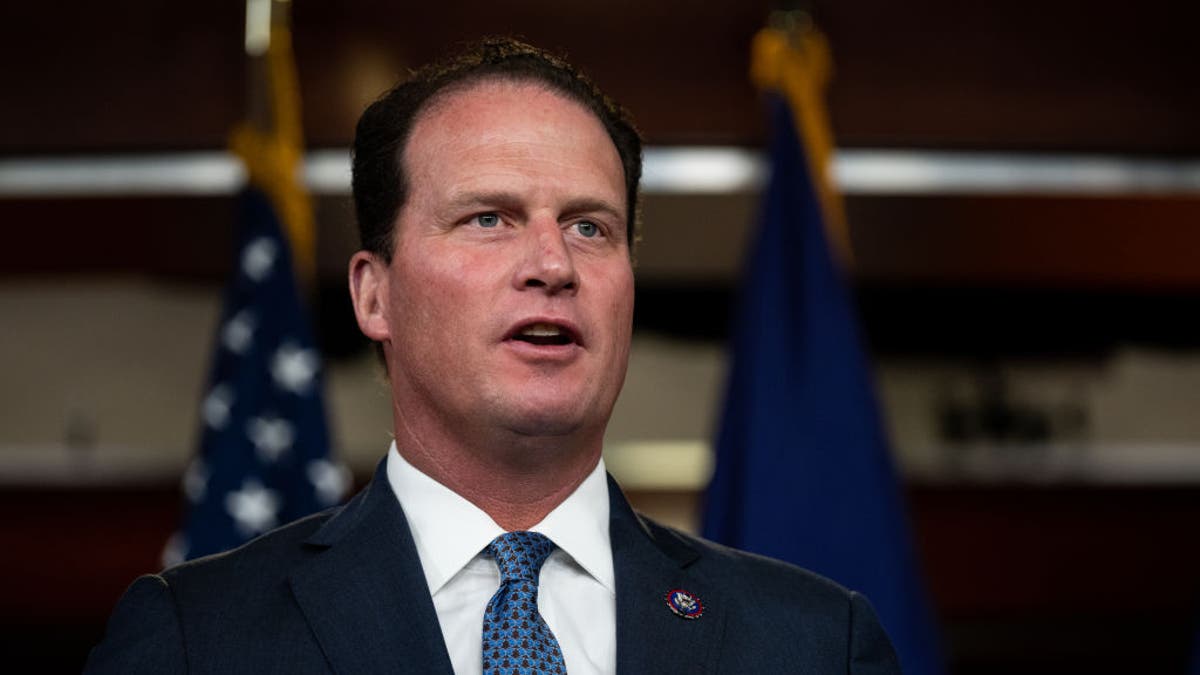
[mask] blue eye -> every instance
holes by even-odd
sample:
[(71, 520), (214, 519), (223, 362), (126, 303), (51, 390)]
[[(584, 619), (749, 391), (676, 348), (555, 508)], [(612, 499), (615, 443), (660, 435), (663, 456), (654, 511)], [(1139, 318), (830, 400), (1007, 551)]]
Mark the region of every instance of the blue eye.
[(595, 223), (588, 221), (580, 221), (574, 225), (582, 236), (589, 238), (597, 236), (600, 232), (599, 228)]
[(493, 228), (500, 224), (500, 219), (498, 215), (494, 213), (486, 213), (476, 216), (475, 220), (481, 227), (488, 228)]

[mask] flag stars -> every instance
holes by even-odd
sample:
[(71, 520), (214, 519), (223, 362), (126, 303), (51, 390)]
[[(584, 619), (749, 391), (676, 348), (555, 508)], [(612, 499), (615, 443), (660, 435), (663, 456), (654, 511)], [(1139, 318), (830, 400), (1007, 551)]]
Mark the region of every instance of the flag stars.
[(311, 387), (319, 366), (316, 350), (301, 348), (292, 343), (285, 343), (274, 354), (271, 365), (271, 374), (277, 385), (281, 388), (298, 395), (306, 394)]
[(217, 431), (222, 429), (228, 424), (231, 410), (235, 397), (232, 388), (226, 384), (221, 384), (214, 387), (206, 397), (202, 406), (202, 415), (206, 425)]
[(190, 463), (183, 477), (183, 489), (188, 500), (193, 504), (198, 503), (204, 499), (207, 493), (207, 487), (210, 473), (202, 460), (196, 459)]
[(351, 475), (349, 470), (342, 464), (323, 459), (309, 462), (306, 468), (308, 478), (314, 486), (318, 499), (326, 505), (333, 505), (339, 503), (351, 487)]
[(252, 343), (257, 324), (257, 317), (248, 309), (244, 309), (228, 321), (222, 329), (221, 334), (221, 343), (232, 352), (239, 355), (244, 354)]
[(181, 563), (186, 560), (189, 547), (187, 539), (181, 532), (175, 532), (168, 540), (161, 555), (161, 561), (164, 567), (171, 567)]
[(244, 481), (241, 489), (227, 494), (225, 502), (226, 510), (233, 519), (238, 530), (245, 536), (250, 537), (267, 531), (275, 526), (282, 501), (277, 491), (264, 488), (260, 482), (254, 479), (248, 479)]
[(247, 436), (254, 445), (258, 456), (264, 463), (275, 463), (288, 450), (292, 447), (295, 439), (295, 433), (293, 425), (285, 419), (273, 416), (253, 417), (247, 425)]
[(253, 281), (259, 282), (266, 278), (272, 270), (279, 252), (279, 244), (268, 237), (259, 237), (248, 244), (242, 251), (241, 262), (242, 272)]

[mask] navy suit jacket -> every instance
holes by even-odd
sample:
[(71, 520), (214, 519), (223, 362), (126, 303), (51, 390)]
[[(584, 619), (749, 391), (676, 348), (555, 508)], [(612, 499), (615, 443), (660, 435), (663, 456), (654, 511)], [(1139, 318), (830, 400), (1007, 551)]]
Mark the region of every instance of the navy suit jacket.
[[(230, 552), (193, 561), (135, 581), (115, 608), (104, 639), (91, 653), (85, 673), (430, 673), (452, 675), (451, 665), (412, 537), (381, 463), (372, 483), (346, 505), (284, 526)], [(737, 551), (679, 533), (635, 514), (610, 476), (611, 540), (616, 579), (617, 671), (623, 675), (659, 673), (793, 673), (874, 675), (900, 672), (893, 650), (866, 598), (795, 566)], [(685, 620), (671, 612), (664, 598), (671, 589), (683, 589), (700, 598), (705, 610), (699, 618)]]

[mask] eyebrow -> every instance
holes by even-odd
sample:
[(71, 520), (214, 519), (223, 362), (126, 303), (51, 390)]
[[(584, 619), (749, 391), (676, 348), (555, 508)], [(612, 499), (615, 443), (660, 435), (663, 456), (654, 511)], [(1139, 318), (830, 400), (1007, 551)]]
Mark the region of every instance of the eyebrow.
[(454, 210), (479, 207), (496, 207), (504, 209), (515, 210), (520, 206), (520, 199), (515, 193), (501, 191), (493, 192), (464, 192), (453, 194), (447, 203)]
[(616, 222), (628, 226), (625, 222), (626, 217), (624, 211), (604, 200), (584, 197), (568, 201), (563, 211), (569, 214), (592, 213), (598, 212), (606, 215), (611, 218)]
[[(451, 196), (448, 205), (455, 210), (477, 207), (488, 207), (518, 211), (522, 210), (523, 199), (515, 193), (504, 191), (485, 191), (481, 192), (465, 192)], [(578, 197), (567, 201), (562, 210), (563, 213), (574, 215), (586, 213), (601, 213), (627, 227), (625, 212), (606, 200), (589, 197)]]

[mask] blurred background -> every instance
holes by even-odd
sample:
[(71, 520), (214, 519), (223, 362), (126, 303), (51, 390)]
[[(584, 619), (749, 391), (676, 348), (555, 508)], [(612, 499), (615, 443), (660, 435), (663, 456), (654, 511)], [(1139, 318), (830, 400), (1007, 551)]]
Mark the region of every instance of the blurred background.
[[(987, 2), (846, 0), (807, 6), (829, 40), (834, 67), (827, 100), (854, 259), (849, 276), (923, 573), (950, 673), (1181, 673), (1186, 671), (1200, 609), (1200, 63), (1196, 55), (1197, 4), (1178, 2)], [(0, 11), (0, 224), (0, 500), (6, 554), (0, 556), (0, 644), (7, 655), (28, 654), (46, 672), (77, 672), (120, 593), (137, 574), (158, 570), (164, 545), (183, 515), (179, 482), (197, 446), (205, 384), (232, 257), (235, 190), (245, 177), (226, 150), (228, 134), (248, 106), (243, 2), (182, 3), (116, 0), (103, 3), (7, 3)], [(766, 2), (391, 2), (295, 2), (292, 26), (317, 227), (316, 274), (309, 307), (325, 367), (325, 397), (335, 452), (361, 486), (386, 448), (392, 424), (385, 381), (352, 318), (345, 289), (346, 262), (356, 247), (346, 159), (355, 121), (364, 106), (406, 72), (470, 38), (511, 33), (566, 55), (631, 111), (648, 142), (633, 354), (627, 383), (609, 430), (605, 457), (637, 505), (662, 520), (695, 532), (710, 471), (739, 282), (764, 180), (769, 118), (749, 77), (750, 41), (773, 7)]]

